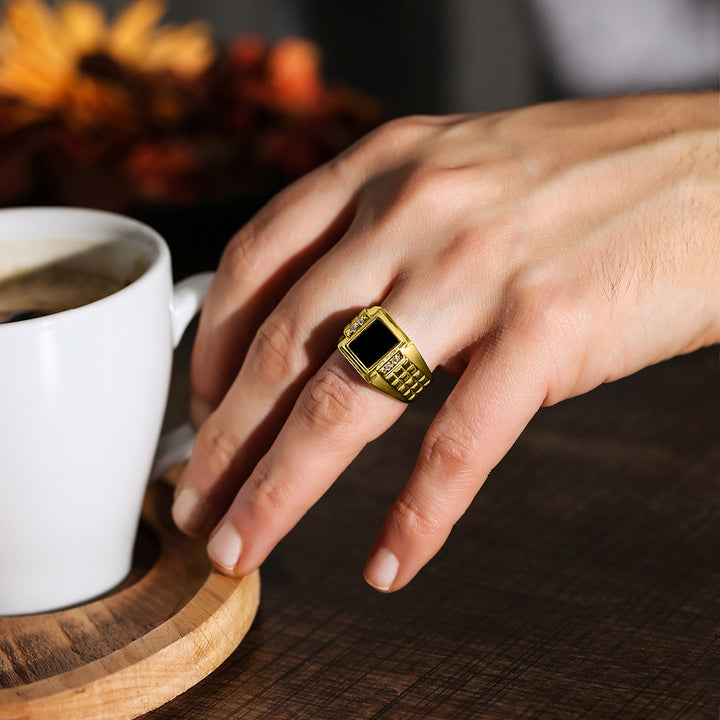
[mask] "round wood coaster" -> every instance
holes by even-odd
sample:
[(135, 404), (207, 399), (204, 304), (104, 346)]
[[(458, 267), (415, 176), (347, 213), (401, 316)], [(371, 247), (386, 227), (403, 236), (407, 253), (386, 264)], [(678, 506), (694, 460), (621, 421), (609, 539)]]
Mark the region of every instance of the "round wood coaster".
[(172, 488), (157, 482), (147, 493), (132, 573), (118, 589), (90, 603), (53, 613), (15, 617), (0, 617), (0, 720), (66, 720), (134, 718), (157, 707), (199, 682), (223, 662), (246, 634), (256, 614), (261, 589), (258, 572), (237, 581), (214, 571), (205, 553), (205, 543), (186, 537), (174, 528), (170, 515)]

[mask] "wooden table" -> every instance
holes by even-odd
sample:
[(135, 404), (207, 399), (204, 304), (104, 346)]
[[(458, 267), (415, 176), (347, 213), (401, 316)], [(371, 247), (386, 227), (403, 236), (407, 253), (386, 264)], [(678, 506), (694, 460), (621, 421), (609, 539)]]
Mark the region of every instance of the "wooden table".
[(404, 591), (386, 597), (371, 590), (362, 579), (363, 558), (393, 497), (411, 469), (424, 431), (452, 383), (441, 377), (388, 434), (367, 448), (327, 495), (272, 554), (262, 569), (262, 599), (255, 625), (229, 660), (201, 684), (145, 717), (158, 719), (321, 719), (530, 718), (717, 719), (720, 700), (720, 367), (717, 347), (662, 364), (539, 413), (494, 472), (440, 554)]

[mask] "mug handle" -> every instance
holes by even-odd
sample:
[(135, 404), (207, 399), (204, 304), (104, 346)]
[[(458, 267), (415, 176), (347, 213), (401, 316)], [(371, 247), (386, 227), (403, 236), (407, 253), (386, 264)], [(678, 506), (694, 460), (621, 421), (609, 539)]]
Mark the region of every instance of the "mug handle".
[[(177, 347), (187, 327), (192, 319), (200, 310), (210, 287), (214, 273), (207, 272), (194, 275), (181, 281), (174, 286), (172, 300), (170, 307), (173, 349)], [(150, 476), (151, 481), (159, 479), (173, 467), (190, 459), (195, 437), (195, 431), (189, 423), (185, 423), (176, 428), (163, 434), (159, 441)]]

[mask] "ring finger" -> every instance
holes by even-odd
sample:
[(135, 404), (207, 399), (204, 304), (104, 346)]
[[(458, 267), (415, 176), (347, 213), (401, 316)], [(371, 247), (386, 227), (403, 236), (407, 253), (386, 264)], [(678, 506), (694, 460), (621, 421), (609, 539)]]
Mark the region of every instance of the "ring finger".
[[(267, 452), (253, 468), (225, 516), (211, 537), (208, 550), (213, 561), (224, 572), (243, 575), (258, 567), (275, 545), (319, 498), (365, 446), (395, 422), (406, 406), (396, 399), (378, 391), (364, 381), (336, 350), (303, 387), (285, 423)], [(412, 337), (416, 337), (432, 366), (445, 350), (433, 342), (448, 339), (423, 337), (422, 328), (427, 327), (417, 309), (419, 305), (415, 294), (391, 292), (382, 304)]]

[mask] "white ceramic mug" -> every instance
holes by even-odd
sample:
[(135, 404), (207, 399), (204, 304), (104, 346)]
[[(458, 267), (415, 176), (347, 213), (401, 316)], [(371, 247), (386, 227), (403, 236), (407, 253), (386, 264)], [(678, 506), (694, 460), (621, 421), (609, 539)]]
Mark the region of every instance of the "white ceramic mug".
[[(81, 307), (25, 321), (0, 324), (0, 615), (43, 612), (82, 602), (112, 589), (129, 573), (142, 501), (156, 453), (169, 387), (173, 351), (190, 320), (201, 306), (213, 275), (199, 274), (172, 287), (170, 252), (162, 238), (152, 229), (132, 219), (109, 213), (72, 208), (29, 208), (0, 211), (0, 278), (67, 257), (128, 283), (123, 289)], [(181, 459), (190, 447), (187, 431), (181, 431), (163, 444), (165, 456), (156, 462), (160, 470)]]

